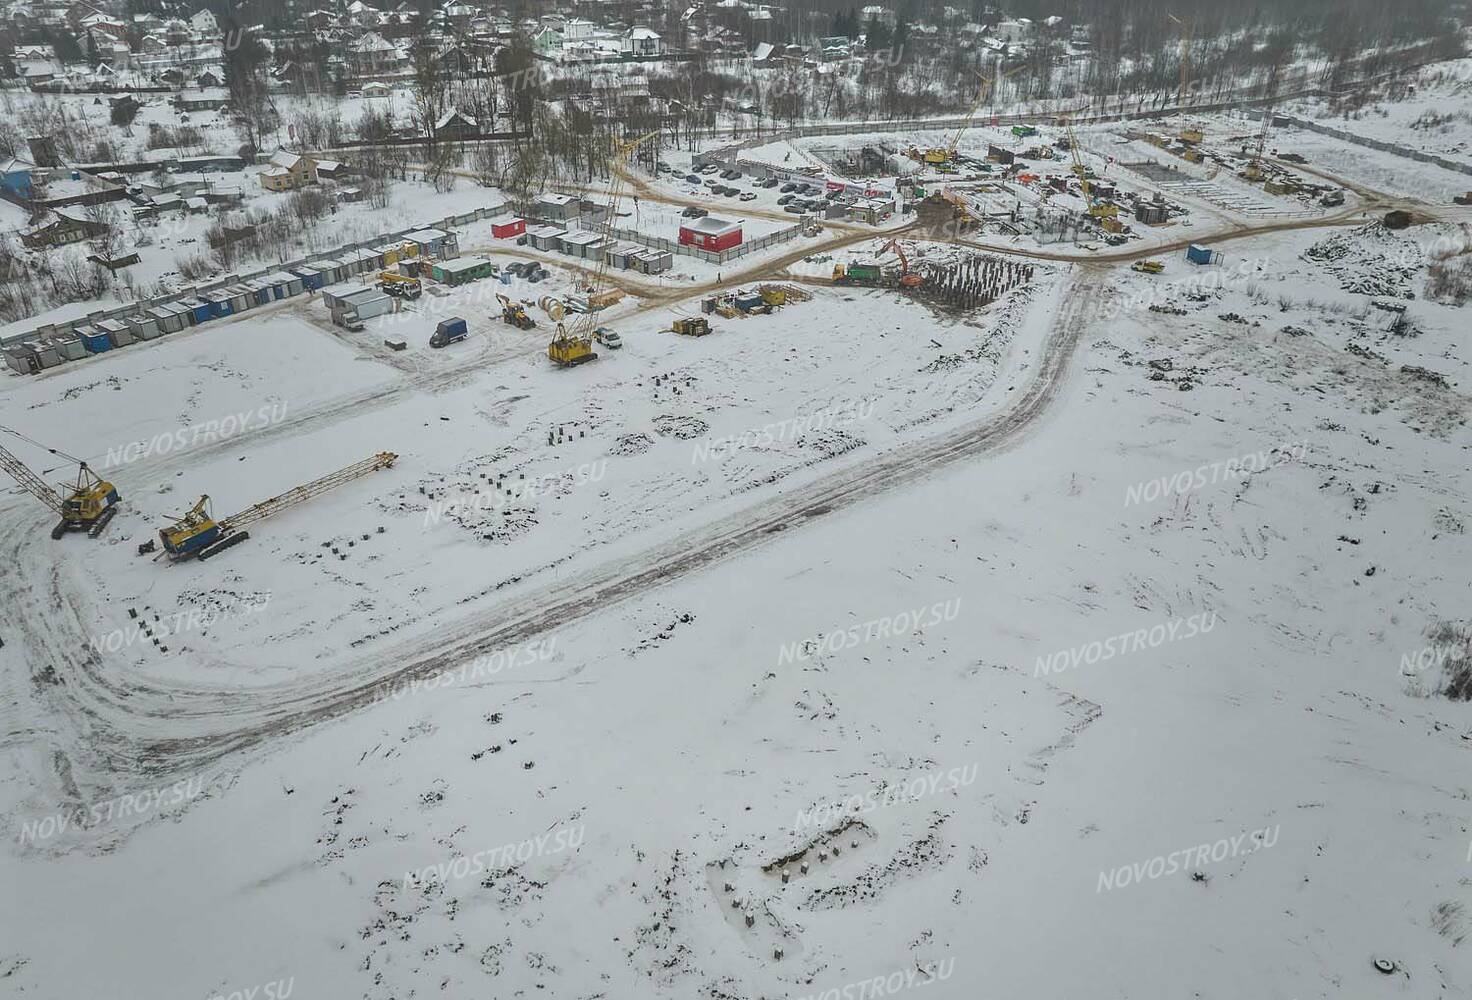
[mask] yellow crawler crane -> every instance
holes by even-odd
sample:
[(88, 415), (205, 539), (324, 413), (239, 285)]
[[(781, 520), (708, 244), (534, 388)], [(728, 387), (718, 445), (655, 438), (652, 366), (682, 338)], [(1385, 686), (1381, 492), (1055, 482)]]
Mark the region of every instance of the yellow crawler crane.
[(228, 517), (217, 519), (212, 516), (209, 495), (201, 496), (194, 506), (170, 526), (159, 530), (159, 540), (171, 560), (193, 557), (204, 560), (249, 538), (248, 526), (351, 481), (391, 466), (398, 456), (390, 452), (382, 452), (309, 483), (294, 488)]
[[(595, 360), (599, 357), (593, 349), (593, 333), (598, 323), (592, 310), (580, 314), (569, 329), (559, 322), (548, 348), (548, 358), (560, 367), (569, 367)], [(627, 160), (641, 144), (660, 135), (657, 130), (636, 138), (619, 142), (610, 161), (610, 178), (608, 196), (608, 213), (602, 232), (604, 242), (611, 242), (612, 233), (617, 224), (617, 211), (627, 177)], [(590, 303), (597, 297), (603, 295), (607, 280), (608, 258), (604, 252), (600, 256), (589, 282), (588, 298)]]
[(120, 497), (115, 487), (92, 472), (86, 462), (74, 458), (56, 449), (44, 446), (8, 428), (0, 428), (10, 434), (78, 465), (77, 479), (65, 497), (46, 483), (9, 450), (0, 445), (0, 465), (22, 488), (53, 510), (60, 519), (51, 532), (52, 539), (58, 539), (69, 530), (86, 530), (94, 539), (102, 532), (115, 514)]

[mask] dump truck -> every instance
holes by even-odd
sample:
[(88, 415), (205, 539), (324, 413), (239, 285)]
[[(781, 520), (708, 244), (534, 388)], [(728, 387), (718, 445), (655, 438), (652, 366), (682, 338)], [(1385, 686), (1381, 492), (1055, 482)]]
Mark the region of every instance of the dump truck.
[(871, 262), (854, 262), (846, 265), (838, 264), (833, 267), (832, 281), (836, 284), (878, 285), (882, 279), (882, 271), (879, 264)]
[(1132, 263), (1132, 270), (1143, 273), (1152, 274), (1161, 274), (1164, 270), (1164, 266), (1163, 262), (1156, 260), (1141, 260)]
[(468, 335), (468, 327), (466, 322), (463, 318), (453, 317), (440, 322), (430, 339), (429, 345), (434, 348), (441, 348), (453, 343), (466, 339)]
[(690, 336), (704, 336), (711, 332), (710, 323), (703, 317), (695, 317), (691, 318), (679, 318), (673, 321), (671, 329), (673, 333)]

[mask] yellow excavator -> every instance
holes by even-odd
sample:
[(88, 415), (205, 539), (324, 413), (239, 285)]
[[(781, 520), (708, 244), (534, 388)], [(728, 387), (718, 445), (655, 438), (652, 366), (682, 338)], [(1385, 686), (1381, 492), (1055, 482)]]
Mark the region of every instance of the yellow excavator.
[(531, 329), (536, 326), (536, 322), (528, 313), (523, 304), (511, 301), (506, 295), (497, 293), (497, 298), (502, 307), (501, 317), (503, 322), (521, 329)]

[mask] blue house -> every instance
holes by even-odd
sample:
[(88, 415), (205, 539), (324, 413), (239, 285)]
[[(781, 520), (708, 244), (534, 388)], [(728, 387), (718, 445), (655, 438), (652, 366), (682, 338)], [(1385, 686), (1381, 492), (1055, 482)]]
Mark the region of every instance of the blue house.
[(17, 197), (28, 200), (32, 197), (33, 187), (32, 173), (36, 168), (35, 164), (19, 158), (12, 158), (7, 162), (0, 165), (0, 187)]

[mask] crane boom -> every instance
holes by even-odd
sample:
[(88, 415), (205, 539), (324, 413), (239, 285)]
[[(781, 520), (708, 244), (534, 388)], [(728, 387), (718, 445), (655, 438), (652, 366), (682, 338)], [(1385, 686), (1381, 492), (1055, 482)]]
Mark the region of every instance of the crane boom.
[(48, 506), (60, 516), (64, 513), (62, 500), (58, 493), (33, 472), (16, 456), (4, 447), (0, 445), (0, 466), (26, 491)]
[(218, 522), (225, 532), (238, 530), (349, 482), (392, 465), (398, 456), (389, 452), (383, 452), (308, 483), (294, 488), (278, 496), (270, 498)]
[(383, 452), (308, 483), (294, 488), (278, 496), (270, 498), (234, 515), (216, 520), (210, 514), (210, 497), (202, 496), (192, 508), (171, 526), (159, 530), (158, 534), (166, 553), (173, 559), (195, 556), (204, 559), (249, 538), (249, 533), (241, 529), (351, 481), (392, 465), (398, 456), (390, 452)]
[[(573, 323), (570, 331), (559, 321), (548, 349), (549, 360), (565, 368), (598, 358), (592, 349), (592, 333), (597, 321), (591, 309), (579, 315)], [(601, 232), (604, 241), (610, 241), (617, 226), (617, 211), (627, 179), (627, 160), (639, 146), (660, 134), (657, 129), (636, 138), (618, 141), (609, 162), (608, 215)], [(599, 298), (607, 282), (609, 254), (602, 252), (589, 279), (588, 301), (590, 305)]]

